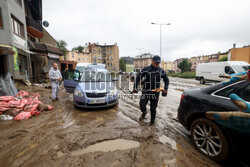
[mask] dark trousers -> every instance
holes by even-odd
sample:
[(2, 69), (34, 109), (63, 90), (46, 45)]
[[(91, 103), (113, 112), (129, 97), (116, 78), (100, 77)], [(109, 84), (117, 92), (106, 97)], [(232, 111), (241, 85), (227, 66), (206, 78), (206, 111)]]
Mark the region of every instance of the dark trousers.
[(143, 92), (140, 100), (140, 108), (143, 113), (147, 112), (146, 111), (146, 107), (149, 100), (150, 101), (150, 105), (151, 117), (151, 123), (154, 123), (155, 121), (156, 114), (156, 110), (158, 102), (159, 97), (159, 93), (145, 92)]

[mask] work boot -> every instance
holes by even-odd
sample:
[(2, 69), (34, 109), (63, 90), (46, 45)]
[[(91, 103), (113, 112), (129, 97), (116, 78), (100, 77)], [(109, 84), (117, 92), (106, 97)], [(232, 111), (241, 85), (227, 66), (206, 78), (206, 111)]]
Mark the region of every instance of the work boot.
[(151, 127), (155, 125), (154, 123), (150, 122), (148, 126)]
[(142, 113), (139, 119), (139, 121), (143, 121), (144, 120), (147, 113), (146, 111)]

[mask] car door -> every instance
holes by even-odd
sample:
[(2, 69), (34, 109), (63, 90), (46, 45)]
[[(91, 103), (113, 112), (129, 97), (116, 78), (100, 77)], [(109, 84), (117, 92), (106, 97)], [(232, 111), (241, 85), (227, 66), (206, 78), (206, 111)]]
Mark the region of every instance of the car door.
[(75, 88), (80, 81), (80, 71), (76, 70), (67, 70), (65, 76), (64, 82), (64, 86), (65, 90), (69, 93), (73, 93)]

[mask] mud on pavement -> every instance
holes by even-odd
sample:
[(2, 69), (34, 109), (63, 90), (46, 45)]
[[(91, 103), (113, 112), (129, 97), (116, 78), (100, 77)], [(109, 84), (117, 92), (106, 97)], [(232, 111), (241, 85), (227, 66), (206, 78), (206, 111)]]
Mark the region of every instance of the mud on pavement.
[[(148, 127), (147, 123), (139, 123), (138, 119), (141, 113), (138, 105), (139, 99), (120, 99), (117, 107), (100, 110), (78, 110), (74, 109), (73, 100), (72, 95), (66, 93), (62, 86), (59, 95), (59, 100), (55, 102), (50, 101), (51, 90), (43, 87), (31, 86), (33, 87), (22, 87), (23, 90), (35, 92), (39, 93), (43, 102), (53, 105), (55, 108), (53, 111), (45, 112), (31, 119), (19, 121), (0, 121), (0, 127), (1, 131), (0, 138), (0, 166), (47, 166), (86, 166), (90, 167), (95, 166), (111, 166), (116, 167), (141, 166), (188, 166), (192, 167), (199, 166), (217, 166), (219, 165), (197, 152), (190, 143), (187, 133), (176, 120), (176, 110), (180, 92), (170, 87), (169, 94), (174, 97), (169, 96), (167, 105), (164, 98), (160, 98), (155, 127)], [(120, 94), (125, 93), (120, 90)]]

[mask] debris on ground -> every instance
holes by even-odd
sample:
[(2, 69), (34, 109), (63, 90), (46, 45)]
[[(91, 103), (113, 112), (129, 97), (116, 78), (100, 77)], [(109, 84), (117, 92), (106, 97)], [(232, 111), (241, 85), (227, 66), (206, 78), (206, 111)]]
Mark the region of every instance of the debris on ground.
[(0, 96), (13, 96), (17, 94), (18, 93), (17, 89), (14, 84), (11, 78), (11, 74), (9, 73), (7, 73), (5, 77), (1, 77), (0, 75)]
[(43, 85), (41, 84), (33, 83), (32, 86), (43, 87)]
[(45, 88), (50, 89), (52, 89), (52, 86), (50, 85), (46, 85)]
[(23, 80), (24, 84), (28, 86), (31, 86), (32, 85), (29, 80)]
[(9, 116), (9, 115), (2, 114), (1, 116), (0, 114), (0, 120), (13, 120), (15, 118), (13, 116)]
[[(44, 104), (37, 98), (39, 98), (39, 94), (31, 93), (23, 91), (19, 91), (17, 95), (15, 96), (0, 96), (0, 115), (5, 115), (4, 120), (9, 120), (12, 116), (15, 119), (13, 120), (18, 120), (27, 119), (33, 116), (36, 116), (40, 114), (40, 112), (45, 111), (53, 110), (53, 106)], [(11, 116), (11, 117), (6, 117), (6, 115)]]

